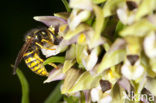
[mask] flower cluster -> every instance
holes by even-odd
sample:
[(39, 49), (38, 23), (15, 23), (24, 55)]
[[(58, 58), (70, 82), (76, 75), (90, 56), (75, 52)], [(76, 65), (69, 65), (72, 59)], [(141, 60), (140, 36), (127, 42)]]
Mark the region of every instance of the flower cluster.
[[(54, 51), (42, 49), (42, 53), (48, 58), (51, 56), (56, 55), (60, 53), (65, 53), (65, 61), (59, 65), (59, 69), (57, 70), (53, 69), (45, 82), (45, 83), (54, 81), (59, 80), (63, 80), (63, 83), (61, 87), (61, 93), (71, 98), (80, 98), (82, 99), (73, 99), (73, 103), (76, 100), (80, 102), (84, 101), (87, 103), (93, 102), (102, 103), (118, 103), (131, 102), (131, 100), (123, 97), (126, 95), (128, 96), (131, 92), (138, 95), (146, 94), (148, 95), (156, 96), (156, 29), (156, 0), (70, 0), (69, 5), (66, 5), (73, 9), (69, 12), (55, 13), (54, 16), (38, 16), (33, 18), (47, 25), (54, 33), (60, 41), (58, 45), (51, 47), (57, 49)], [(144, 98), (140, 100), (136, 98), (134, 102), (142, 101), (143, 102), (149, 102), (148, 98)]]

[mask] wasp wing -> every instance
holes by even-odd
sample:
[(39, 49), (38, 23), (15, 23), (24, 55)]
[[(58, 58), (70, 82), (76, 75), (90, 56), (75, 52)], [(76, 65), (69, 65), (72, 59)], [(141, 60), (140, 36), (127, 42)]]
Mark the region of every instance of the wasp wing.
[(23, 57), (23, 54), (27, 51), (29, 47), (32, 42), (32, 39), (29, 39), (29, 40), (25, 42), (23, 46), (19, 52), (15, 61), (14, 70), (13, 69), (13, 74), (16, 74), (16, 70)]

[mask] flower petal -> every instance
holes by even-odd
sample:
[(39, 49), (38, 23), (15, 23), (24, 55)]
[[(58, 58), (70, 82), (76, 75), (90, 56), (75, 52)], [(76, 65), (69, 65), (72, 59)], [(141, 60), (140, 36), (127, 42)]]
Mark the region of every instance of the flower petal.
[(82, 91), (84, 92), (85, 99), (85, 103), (90, 103), (91, 102), (90, 91), (91, 90), (86, 90)]
[[(49, 48), (49, 49), (46, 49), (42, 48), (42, 50), (41, 48), (42, 54), (46, 56), (46, 58), (57, 54), (60, 53), (56, 51), (56, 49), (59, 47), (55, 45), (50, 47)], [(50, 49), (55, 49), (55, 50), (48, 50)]]
[(156, 58), (156, 33), (153, 31), (152, 30), (149, 34), (149, 35), (146, 36), (144, 40), (144, 48), (146, 55), (150, 58)]
[(150, 59), (150, 65), (153, 71), (156, 73), (156, 58), (152, 59)]
[(94, 76), (90, 74), (91, 73), (87, 71), (82, 74), (81, 75), (70, 90), (71, 94), (72, 92), (76, 92), (82, 90), (86, 90), (96, 87), (99, 83), (100, 78), (101, 80), (101, 76)]
[(99, 66), (97, 70), (97, 73), (101, 73), (105, 70), (111, 67), (112, 66), (116, 65), (117, 64), (118, 64), (124, 60), (126, 53), (124, 47), (125, 49), (125, 41), (124, 41), (121, 39), (117, 39), (110, 49), (109, 50), (105, 55), (102, 60), (102, 61)]
[(91, 0), (70, 0), (70, 4), (69, 4), (71, 8), (82, 9), (88, 10), (92, 10), (92, 4)]
[(66, 22), (67, 21), (59, 17), (51, 16), (36, 16), (33, 18), (37, 21), (39, 21), (43, 23), (48, 26), (48, 27), (52, 25), (53, 26), (55, 27), (60, 25), (68, 23)]
[(156, 22), (155, 17), (156, 19), (156, 14), (152, 14), (154, 15), (149, 15), (147, 19), (151, 22), (149, 23), (151, 23), (155, 26), (156, 26)]
[(69, 28), (72, 30), (73, 30), (82, 22), (83, 22), (88, 19), (90, 15), (90, 11), (86, 10), (81, 10), (83, 11), (75, 9), (74, 9), (71, 14), (69, 18), (68, 19)]
[(89, 30), (90, 27), (89, 26), (84, 24), (80, 24), (75, 30), (69, 30), (64, 37), (65, 40), (68, 40), (82, 32), (85, 31)]
[(69, 50), (66, 51), (66, 57), (65, 55), (66, 59), (70, 60), (75, 59), (76, 55), (76, 45), (74, 44), (72, 44)]
[(63, 67), (63, 73), (65, 73), (77, 62), (74, 60), (65, 60)]
[(103, 9), (104, 18), (105, 17), (107, 17), (112, 15), (115, 14), (116, 10), (116, 8), (120, 7), (124, 5), (124, 0), (107, 0), (107, 1)]
[(96, 102), (100, 100), (100, 95), (99, 97), (100, 92), (99, 94), (100, 90), (97, 88), (93, 88), (91, 91), (91, 98), (93, 102)]
[(151, 92), (155, 97), (156, 95), (156, 79), (155, 78), (151, 79), (153, 78), (146, 78), (148, 79), (146, 84), (145, 87), (145, 88)]
[(63, 86), (61, 92), (63, 93), (61, 94), (70, 93), (69, 89), (70, 90), (72, 88), (76, 81), (79, 77), (81, 75), (81, 71), (76, 69), (71, 68), (71, 69), (68, 70), (66, 74), (66, 75)]
[(121, 71), (123, 75), (127, 78), (131, 80), (135, 80), (139, 78), (143, 75), (144, 71), (144, 70), (143, 66), (139, 63), (139, 60), (136, 62), (134, 66), (130, 64), (131, 63), (127, 60), (126, 59), (126, 63), (122, 66)]
[(135, 16), (135, 12), (129, 12), (128, 13), (127, 8), (121, 8), (117, 9), (117, 14), (120, 20), (123, 24), (132, 24), (134, 22)]
[(153, 25), (148, 21), (144, 19), (143, 19), (139, 21), (129, 26), (128, 26), (120, 32), (120, 35), (124, 37), (127, 36), (136, 36), (141, 37), (146, 35), (146, 33), (152, 30), (156, 30), (156, 27)]
[(61, 69), (60, 68), (58, 69), (53, 69), (50, 73), (48, 77), (44, 82), (44, 83), (48, 83), (53, 81), (62, 80), (65, 78), (65, 75), (63, 74)]
[(93, 69), (93, 68), (96, 64), (98, 59), (98, 55), (100, 52), (98, 47), (96, 48), (94, 48), (91, 52), (86, 58), (82, 59), (82, 62), (86, 70), (89, 71)]
[(151, 13), (155, 8), (156, 10), (156, 0), (143, 0), (138, 9), (136, 13), (136, 20), (138, 20), (142, 17), (146, 15), (151, 14)]
[(107, 0), (92, 0), (93, 2), (94, 3), (99, 4), (105, 2)]
[(124, 102), (125, 98), (123, 98), (123, 92), (124, 92), (122, 88), (121, 89), (117, 83), (116, 83), (113, 88), (111, 92), (111, 95), (112, 99), (111, 103), (126, 103)]
[(127, 79), (123, 77), (124, 78), (121, 78), (118, 82), (119, 86), (120, 86), (125, 89), (129, 94), (131, 90), (131, 85), (128, 79)]
[(85, 58), (88, 56), (87, 50), (87, 46), (77, 44), (76, 47), (76, 59), (79, 65), (82, 64), (83, 64), (82, 59), (82, 57)]
[(64, 20), (68, 20), (67, 19), (70, 15), (70, 13), (66, 12), (60, 12), (58, 13), (54, 13), (54, 16), (61, 18), (63, 18)]
[(130, 57), (134, 57), (136, 54), (136, 56), (140, 55), (140, 53), (142, 49), (142, 39), (140, 37), (134, 36), (126, 36), (125, 39), (127, 43), (126, 52), (127, 50), (127, 55), (130, 55)]
[(104, 19), (102, 9), (97, 6), (94, 5), (93, 7), (95, 7), (93, 9), (95, 13), (96, 17), (95, 31), (95, 35), (94, 33), (95, 36), (94, 39), (99, 39), (100, 38), (100, 34), (101, 34), (104, 23)]

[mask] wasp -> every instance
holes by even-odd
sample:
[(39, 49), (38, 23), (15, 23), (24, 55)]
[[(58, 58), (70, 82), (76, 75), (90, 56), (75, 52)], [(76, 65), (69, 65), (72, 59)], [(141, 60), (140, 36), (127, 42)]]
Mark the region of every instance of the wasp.
[[(39, 54), (40, 54), (40, 50), (43, 49), (51, 50), (55, 50), (56, 49), (51, 49), (45, 46), (45, 45), (49, 44), (47, 45), (54, 46), (56, 43), (57, 45), (57, 39), (54, 35), (50, 29), (46, 28), (41, 28), (39, 29), (34, 29), (27, 33), (25, 37), (25, 42), (18, 54), (18, 55), (15, 61), (14, 70), (14, 74), (16, 73), (16, 69), (23, 58), (25, 62), (28, 67), (29, 68), (35, 73), (41, 76), (48, 76), (49, 74), (44, 65), (43, 64), (44, 60), (41, 58)], [(49, 64), (55, 68), (57, 68), (57, 66), (53, 63)]]

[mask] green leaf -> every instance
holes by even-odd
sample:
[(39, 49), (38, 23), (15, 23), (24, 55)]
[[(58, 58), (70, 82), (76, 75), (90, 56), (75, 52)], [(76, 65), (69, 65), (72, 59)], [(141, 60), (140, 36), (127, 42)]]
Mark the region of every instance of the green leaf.
[(20, 69), (18, 68), (16, 71), (18, 77), (20, 81), (22, 88), (22, 99), (21, 103), (29, 103), (29, 86), (27, 81), (24, 75)]
[(92, 0), (93, 2), (94, 3), (99, 4), (105, 2), (107, 0)]
[(153, 25), (148, 21), (144, 19), (143, 19), (139, 21), (134, 24), (133, 24), (130, 26), (125, 27), (125, 29), (123, 29), (120, 33), (120, 35), (124, 37), (127, 36), (137, 36), (141, 37), (146, 35), (147, 33), (148, 32), (154, 30), (156, 30), (156, 27)]
[(64, 4), (67, 11), (67, 12), (71, 12), (71, 10), (67, 1), (68, 0), (62, 0), (63, 4)]
[(58, 63), (64, 63), (65, 59), (66, 58), (62, 57), (57, 56), (55, 57), (51, 57), (47, 59), (43, 62), (43, 65), (45, 65), (53, 62)]
[(151, 14), (156, 7), (156, 0), (143, 0), (141, 4), (138, 8), (137, 12), (136, 13), (136, 18), (135, 16), (136, 20), (138, 20), (142, 17), (146, 15)]
[(119, 7), (124, 5), (124, 1), (126, 0), (107, 0), (106, 4), (104, 6), (103, 11), (104, 17), (107, 17), (112, 15), (116, 13), (116, 9)]
[(94, 76), (90, 74), (91, 73), (87, 71), (82, 74), (81, 75), (70, 90), (68, 92), (70, 93), (77, 92), (81, 90), (86, 90), (96, 87), (99, 83), (99, 81), (101, 78), (100, 74), (99, 76)]
[(48, 97), (45, 101), (44, 103), (58, 103), (58, 102), (62, 97), (60, 90), (60, 87), (62, 83), (62, 82), (63, 81), (59, 82), (55, 88)]

